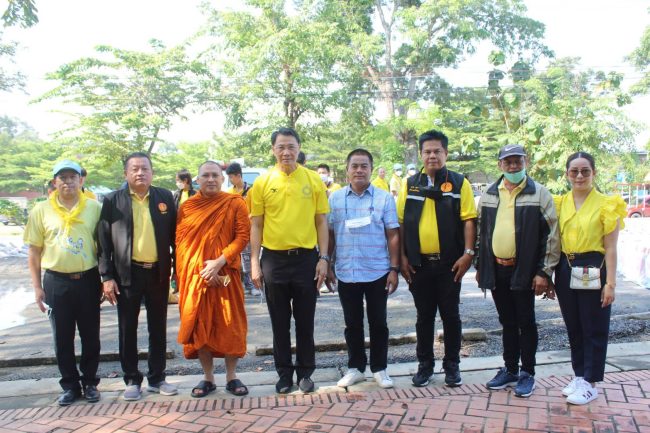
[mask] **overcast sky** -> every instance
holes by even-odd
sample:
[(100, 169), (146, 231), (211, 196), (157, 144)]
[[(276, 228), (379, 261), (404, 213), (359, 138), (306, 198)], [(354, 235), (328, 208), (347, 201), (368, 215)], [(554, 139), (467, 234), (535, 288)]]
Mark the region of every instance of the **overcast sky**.
[[(28, 76), (26, 92), (30, 95), (0, 93), (0, 113), (21, 119), (34, 127), (44, 137), (60, 129), (66, 118), (50, 111), (62, 108), (52, 103), (29, 104), (30, 99), (42, 94), (53, 87), (53, 83), (44, 79), (44, 75), (65, 63), (92, 54), (96, 45), (106, 44), (125, 49), (146, 50), (150, 38), (162, 39), (168, 46), (180, 43), (190, 36), (204, 20), (198, 9), (199, 0), (59, 0), (55, 1), (37, 0), (40, 22), (31, 29), (8, 29), (4, 35), (21, 43), (16, 66)], [(582, 58), (581, 67), (623, 72), (630, 83), (641, 74), (625, 64), (624, 57), (638, 45), (643, 31), (650, 21), (650, 0), (526, 0), (530, 16), (546, 24), (546, 42), (555, 52), (558, 57), (571, 56)], [(223, 119), (218, 113), (192, 115), (189, 121), (177, 123), (164, 138), (173, 141), (197, 141), (211, 138), (214, 131), (220, 133)], [(455, 84), (484, 86), (489, 65), (485, 61), (488, 52), (480, 49), (477, 55), (467, 61), (453, 73)], [(631, 117), (642, 122), (650, 121), (650, 97), (644, 97), (625, 109)], [(650, 131), (646, 130), (638, 137), (637, 144), (645, 143), (650, 136)], [(6, 0), (0, 0), (0, 8), (5, 9)]]

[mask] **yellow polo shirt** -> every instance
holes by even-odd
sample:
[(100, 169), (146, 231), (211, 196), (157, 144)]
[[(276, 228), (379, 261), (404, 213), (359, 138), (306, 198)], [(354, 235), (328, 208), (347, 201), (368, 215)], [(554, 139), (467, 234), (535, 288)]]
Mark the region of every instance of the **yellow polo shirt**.
[(132, 201), (133, 231), (133, 239), (132, 260), (140, 262), (146, 262), (150, 263), (158, 261), (155, 233), (151, 217), (149, 206), (149, 191), (142, 200), (134, 191), (130, 190)]
[[(245, 202), (249, 212), (250, 214), (251, 204), (251, 198), (252, 186), (248, 191), (246, 197), (244, 197)], [(227, 191), (228, 193), (233, 194), (242, 195), (243, 193), (243, 189), (239, 192), (233, 184)]]
[(325, 186), (317, 173), (298, 165), (296, 169), (288, 175), (277, 166), (256, 179), (252, 189), (251, 216), (264, 216), (264, 223), (262, 237), (264, 247), (273, 250), (284, 250), (298, 248), (314, 248), (317, 243), (317, 236), (315, 222), (315, 215), (329, 213), (329, 206)]
[[(441, 252), (440, 245), (436, 212), (435, 201), (431, 199), (425, 199), (419, 223), (420, 254), (432, 254)], [(468, 180), (464, 179), (461, 189), (460, 208), (460, 217), (462, 221), (477, 218), (477, 214), (472, 189)], [(399, 193), (397, 203), (397, 210), (399, 223), (402, 224), (404, 219), (404, 212), (407, 194), (407, 182), (404, 182)]]
[(84, 189), (84, 191), (83, 192), (86, 197), (95, 200), (97, 200), (97, 198), (95, 194), (91, 191), (88, 189)]
[(559, 223), (561, 238), (561, 245), (563, 253), (575, 253), (596, 252), (605, 253), (604, 244), (604, 237), (614, 231), (618, 222), (620, 229), (624, 229), (624, 219), (627, 215), (626, 204), (620, 196), (607, 196), (593, 188), (578, 211), (576, 211), (572, 192), (559, 196), (554, 196), (555, 205)]
[(179, 202), (179, 206), (183, 204), (189, 197), (189, 191), (184, 189), (183, 189), (180, 194)]
[(384, 190), (388, 192), (390, 192), (389, 190), (389, 186), (385, 179), (383, 179), (379, 177), (376, 177), (372, 182), (372, 184), (376, 187)]
[(327, 185), (327, 191), (330, 193), (341, 189), (342, 188), (340, 184), (332, 182), (328, 187)]
[(393, 174), (390, 181), (390, 189), (389, 193), (394, 191), (398, 193), (402, 190), (402, 179), (398, 176), (395, 174)]
[(515, 219), (515, 200), (517, 196), (527, 184), (524, 180), (510, 192), (505, 186), (505, 180), (498, 185), (499, 200), (492, 240), (492, 247), (495, 257), (507, 259), (516, 257)]
[[(84, 208), (77, 218), (83, 222), (71, 223), (69, 235), (63, 234), (63, 222), (61, 218), (54, 210), (49, 201), (38, 202), (32, 210), (23, 237), (25, 244), (31, 245), (42, 248), (41, 268), (64, 273), (74, 273), (86, 271), (97, 266), (96, 227), (100, 216), (101, 206), (97, 201), (87, 199)], [(69, 214), (77, 208), (78, 204), (69, 211), (57, 200), (58, 208)]]

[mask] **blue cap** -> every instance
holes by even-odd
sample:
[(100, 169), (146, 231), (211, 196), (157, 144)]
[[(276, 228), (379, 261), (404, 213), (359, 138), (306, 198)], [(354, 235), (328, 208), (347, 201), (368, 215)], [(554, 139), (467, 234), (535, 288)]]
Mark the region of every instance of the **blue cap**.
[(408, 164), (407, 169), (407, 170), (411, 170), (411, 169), (415, 170), (416, 168), (415, 164)]
[(397, 163), (393, 165), (393, 170), (401, 170), (402, 168), (402, 164), (398, 163)]
[(77, 163), (73, 161), (69, 160), (63, 160), (56, 163), (52, 171), (52, 176), (55, 177), (59, 174), (58, 173), (64, 170), (70, 170), (74, 171), (81, 176), (81, 166)]

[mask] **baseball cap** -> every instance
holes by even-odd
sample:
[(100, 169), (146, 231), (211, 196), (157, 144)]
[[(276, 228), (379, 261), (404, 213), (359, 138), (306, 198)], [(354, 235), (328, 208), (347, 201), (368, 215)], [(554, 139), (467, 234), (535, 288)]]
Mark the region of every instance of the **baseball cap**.
[(402, 168), (402, 164), (398, 163), (397, 163), (393, 165), (393, 170), (401, 170)]
[(500, 149), (498, 157), (499, 160), (512, 156), (526, 156), (526, 153), (522, 145), (505, 145)]
[(52, 173), (52, 177), (56, 177), (58, 173), (64, 170), (70, 170), (74, 171), (81, 176), (81, 166), (77, 163), (68, 159), (57, 162), (54, 166)]
[(415, 170), (416, 168), (415, 164), (411, 164), (413, 163), (407, 165), (407, 170), (411, 170), (411, 169)]

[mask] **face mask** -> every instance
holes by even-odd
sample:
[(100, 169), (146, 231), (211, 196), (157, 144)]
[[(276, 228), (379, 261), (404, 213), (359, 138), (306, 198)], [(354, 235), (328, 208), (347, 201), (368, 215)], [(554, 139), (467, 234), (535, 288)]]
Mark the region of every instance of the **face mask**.
[(329, 178), (330, 177), (326, 174), (321, 174), (319, 175), (321, 179), (324, 183), (327, 183)]
[(177, 182), (176, 185), (179, 190), (185, 189), (184, 188), (185, 184), (181, 182)]
[(398, 174), (396, 175), (401, 177), (403, 172), (401, 171), (403, 170), (399, 170), (394, 173)]
[(504, 177), (510, 182), (514, 184), (519, 184), (526, 176), (526, 170), (524, 167), (521, 171), (513, 173), (504, 172)]
[(408, 172), (409, 176), (413, 176), (416, 172), (416, 170), (412, 169), (408, 170)]

